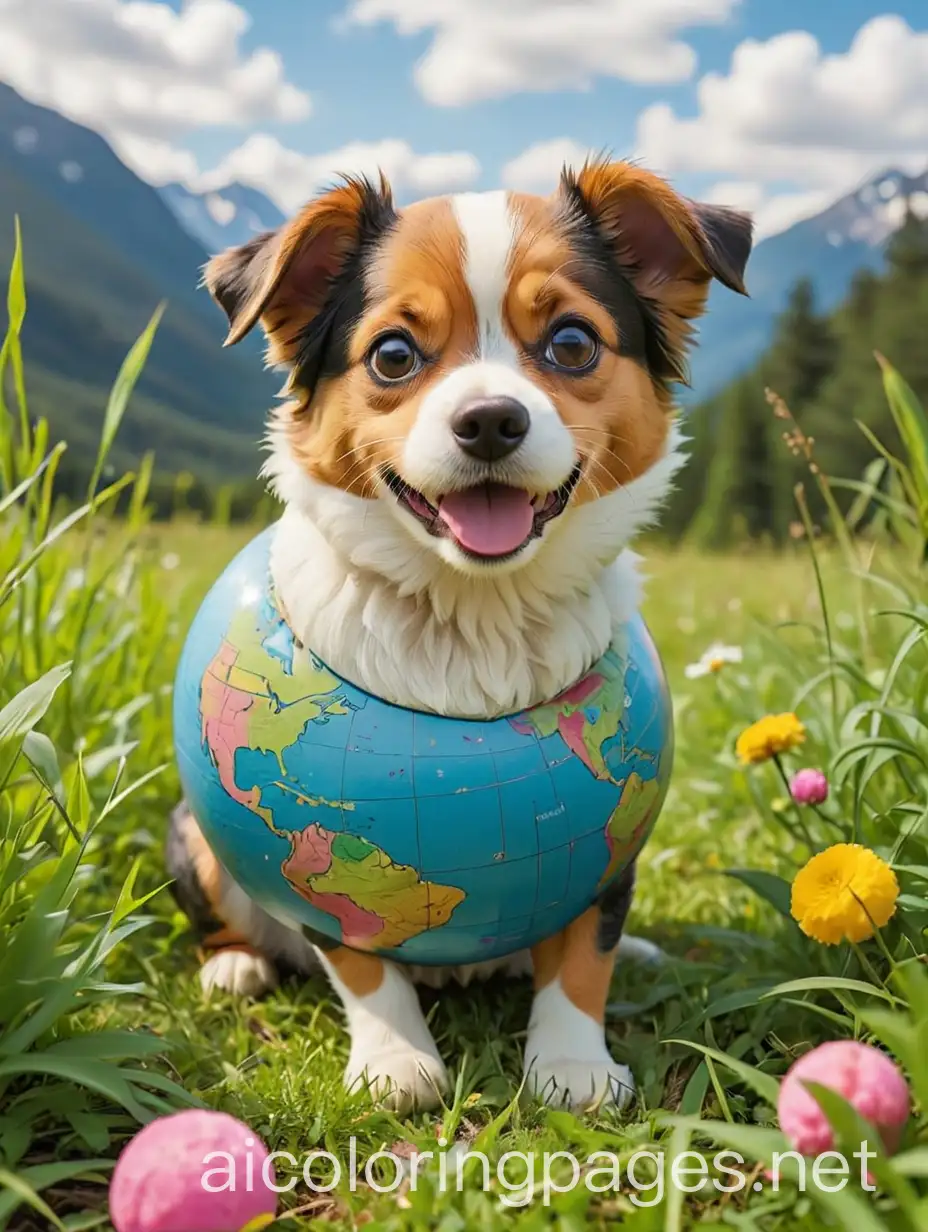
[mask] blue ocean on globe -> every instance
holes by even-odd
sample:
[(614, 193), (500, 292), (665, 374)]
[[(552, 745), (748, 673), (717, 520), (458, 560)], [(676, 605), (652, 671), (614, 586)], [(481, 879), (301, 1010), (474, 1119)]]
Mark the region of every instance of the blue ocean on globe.
[(638, 617), (622, 628), (604, 657), (581, 680), (547, 703), (490, 722), (454, 719), (391, 705), (341, 678), (295, 640), (274, 602), (268, 571), (272, 526), (245, 546), (211, 589), (191, 625), (178, 668), (174, 696), (174, 736), (179, 773), (187, 800), (214, 852), (237, 882), (275, 917), (346, 945), (412, 964), (465, 964), (500, 957), (552, 936), (584, 911), (636, 856), (655, 824), (666, 794), (673, 749), (672, 713), (664, 672), (644, 622)]

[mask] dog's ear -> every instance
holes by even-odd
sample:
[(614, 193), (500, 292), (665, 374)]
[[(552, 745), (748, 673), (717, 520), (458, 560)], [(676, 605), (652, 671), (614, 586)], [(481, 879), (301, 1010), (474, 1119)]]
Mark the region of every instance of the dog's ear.
[(578, 172), (564, 171), (559, 191), (568, 205), (594, 222), (620, 266), (642, 293), (684, 318), (697, 317), (703, 309), (712, 277), (739, 293), (746, 294), (744, 274), (752, 246), (752, 218), (733, 209), (694, 202), (679, 195), (660, 177), (626, 162), (590, 162)]
[(225, 345), (233, 345), (246, 336), (260, 319), (269, 341), (272, 362), (288, 362), (292, 357), (290, 344), (324, 307), (332, 286), (361, 247), (382, 235), (395, 219), (390, 188), (383, 176), (377, 186), (365, 179), (349, 177), (342, 184), (311, 201), (292, 219), (275, 231), (263, 233), (246, 243), (212, 258), (204, 269), (204, 284), (230, 321)]

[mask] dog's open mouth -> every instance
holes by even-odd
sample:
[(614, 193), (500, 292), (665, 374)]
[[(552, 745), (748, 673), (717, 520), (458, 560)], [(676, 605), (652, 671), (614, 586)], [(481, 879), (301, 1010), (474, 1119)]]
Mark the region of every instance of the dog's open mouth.
[(383, 476), (400, 505), (408, 511), (435, 537), (450, 537), (464, 553), (477, 559), (498, 560), (513, 556), (542, 534), (545, 526), (563, 512), (580, 477), (582, 467), (578, 464), (565, 483), (545, 496), (533, 498), (529, 491), (497, 483), (486, 483), (445, 495), (434, 505), (392, 470), (386, 469)]

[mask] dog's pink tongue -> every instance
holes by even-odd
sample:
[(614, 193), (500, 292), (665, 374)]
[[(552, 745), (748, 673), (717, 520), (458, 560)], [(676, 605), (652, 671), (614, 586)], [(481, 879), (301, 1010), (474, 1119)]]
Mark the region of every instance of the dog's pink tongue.
[(523, 490), (499, 484), (488, 484), (443, 497), (439, 505), (439, 515), (460, 544), (466, 549), (479, 555), (492, 556), (506, 555), (522, 545), (532, 530), (534, 511), (529, 494)]

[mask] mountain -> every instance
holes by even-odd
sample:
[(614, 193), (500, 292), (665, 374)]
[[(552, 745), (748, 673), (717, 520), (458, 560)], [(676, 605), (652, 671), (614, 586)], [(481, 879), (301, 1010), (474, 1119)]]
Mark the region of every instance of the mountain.
[(820, 311), (830, 311), (844, 299), (855, 273), (863, 269), (882, 270), (884, 242), (902, 223), (907, 198), (918, 216), (928, 216), (928, 168), (921, 176), (908, 176), (898, 171), (886, 171), (837, 201), (816, 216), (798, 222), (786, 230), (759, 243), (750, 258), (746, 279), (750, 300), (717, 286), (713, 286), (706, 315), (700, 326), (698, 347), (694, 352), (691, 367), (692, 387), (682, 400), (689, 404), (712, 395), (739, 373), (752, 366), (770, 342), (774, 319), (785, 308), (790, 290), (801, 276), (811, 279)]
[(79, 455), (93, 450), (109, 387), (126, 353), (160, 301), (168, 305), (120, 437), (114, 461), (125, 466), (146, 448), (155, 447), (160, 469), (195, 469), (206, 476), (252, 475), (256, 471), (263, 420), (279, 382), (263, 371), (258, 340), (234, 351), (223, 351), (224, 320), (198, 283), (208, 251), (180, 226), (160, 194), (126, 167), (99, 134), (32, 103), (0, 83), (0, 268), (8, 269), (14, 246), (13, 216), (21, 219), (28, 302), (23, 339), (33, 414), (42, 412)]
[[(694, 410), (687, 420), (690, 458), (661, 524), (672, 535), (686, 534), (712, 549), (727, 548), (747, 535), (783, 543), (792, 535), (798, 517), (795, 484), (802, 483), (813, 524), (829, 516), (818, 479), (827, 474), (829, 495), (845, 510), (861, 496), (843, 481), (858, 481), (885, 447), (890, 456), (905, 458), (907, 451), (884, 387), (884, 373), (874, 354), (886, 357), (924, 406), (928, 402), (928, 212), (917, 188), (898, 228), (895, 211), (866, 210), (850, 218), (850, 226), (866, 230), (878, 241), (888, 227), (881, 271), (859, 270), (843, 302), (829, 313), (820, 312), (808, 279), (795, 283), (786, 308), (775, 322), (771, 344), (754, 364)], [(782, 399), (794, 424), (777, 414), (765, 395), (770, 388)], [(879, 508), (865, 500), (856, 511), (857, 526), (868, 504), (867, 516)], [(815, 475), (810, 477), (806, 443), (813, 444)], [(802, 442), (792, 428), (801, 425)]]
[(205, 193), (195, 193), (178, 183), (172, 183), (160, 188), (160, 194), (183, 228), (212, 255), (228, 247), (243, 244), (256, 233), (277, 228), (285, 219), (282, 212), (268, 197), (253, 188), (234, 182), (218, 190)]

